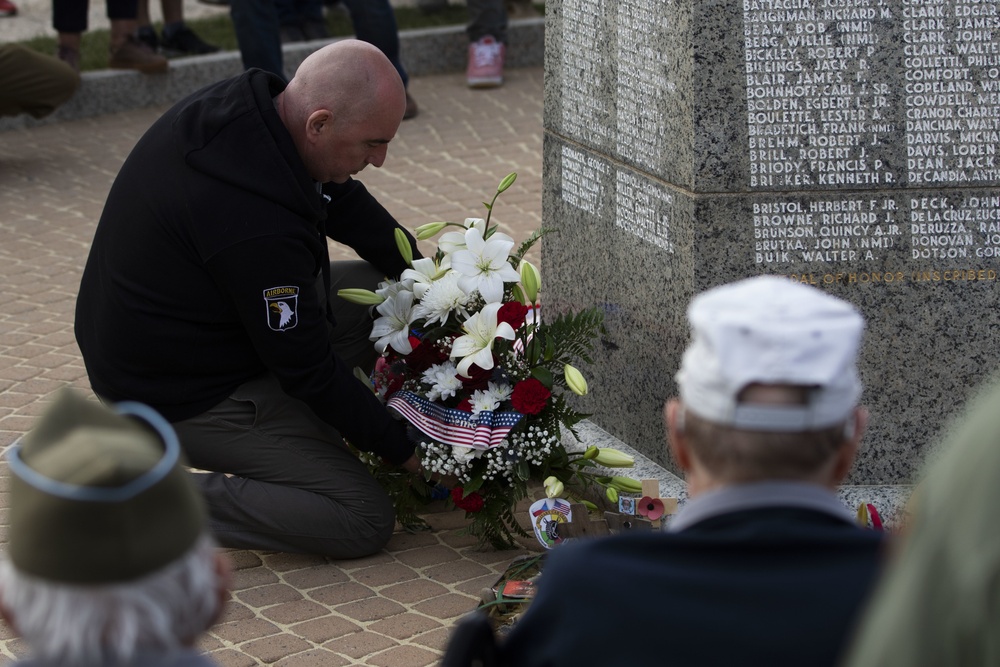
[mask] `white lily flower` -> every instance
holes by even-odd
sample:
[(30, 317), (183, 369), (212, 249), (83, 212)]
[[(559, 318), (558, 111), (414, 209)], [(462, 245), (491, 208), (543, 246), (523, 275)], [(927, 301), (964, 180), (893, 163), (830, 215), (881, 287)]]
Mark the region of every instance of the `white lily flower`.
[(374, 292), (387, 300), (393, 299), (396, 295), (402, 292), (412, 292), (413, 288), (413, 279), (406, 279), (397, 281), (393, 280), (381, 281)]
[(464, 334), (455, 339), (450, 357), (463, 357), (457, 366), (458, 373), (464, 377), (470, 377), (468, 370), (473, 363), (486, 371), (494, 367), (492, 350), (495, 339), (499, 337), (509, 340), (515, 339), (515, 332), (509, 323), (497, 321), (497, 314), (501, 306), (501, 303), (488, 303), (479, 312), (472, 315), (463, 325)]
[(381, 355), (389, 345), (400, 354), (408, 354), (413, 350), (409, 340), (409, 334), (410, 326), (415, 318), (413, 314), (413, 293), (409, 291), (400, 291), (375, 308), (382, 316), (375, 320), (369, 339), (376, 340), (375, 347)]
[(440, 237), (438, 241), (438, 248), (444, 255), (441, 261), (441, 269), (447, 269), (451, 268), (451, 261), (453, 253), (459, 250), (466, 250), (465, 232), (469, 229), (477, 227), (485, 237), (487, 229), (486, 221), (481, 218), (466, 218), (464, 222), (465, 231), (460, 232), (456, 231), (451, 232), (447, 232)]
[(439, 269), (432, 258), (423, 258), (412, 261), (412, 268), (405, 269), (401, 275), (401, 279), (406, 280), (408, 279), (412, 281), (412, 290), (417, 300), (423, 299), (425, 293), (433, 283)]
[(455, 251), (451, 257), (452, 269), (460, 274), (459, 286), (468, 293), (477, 290), (487, 303), (500, 302), (503, 297), (503, 287), (505, 282), (518, 282), (521, 276), (508, 262), (509, 254), (514, 245), (514, 240), (505, 234), (497, 232), (492, 235), (489, 240), (485, 240), (478, 228), (474, 227), (466, 231), (465, 237), (467, 249)]
[(415, 315), (416, 319), (426, 318), (427, 325), (437, 322), (444, 324), (452, 311), (464, 318), (468, 318), (468, 314), (465, 308), (470, 298), (468, 294), (458, 286), (459, 275), (452, 271), (431, 284), (422, 296), (422, 300), (415, 308)]

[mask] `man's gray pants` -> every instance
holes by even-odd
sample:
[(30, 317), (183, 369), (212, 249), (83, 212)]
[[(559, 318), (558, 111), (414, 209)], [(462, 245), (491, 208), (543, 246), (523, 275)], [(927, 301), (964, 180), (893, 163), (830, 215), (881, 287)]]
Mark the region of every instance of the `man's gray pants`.
[[(322, 554), (337, 558), (353, 558), (375, 553), (385, 545), (394, 530), (394, 512), (389, 498), (333, 427), (318, 418), (306, 404), (285, 394), (274, 377), (267, 373), (240, 386), (226, 400), (199, 416), (173, 424), (191, 466), (201, 471), (193, 475), (208, 504), (210, 528), (221, 545), (228, 547)], [(372, 322), (368, 308), (330, 297), (338, 327), (331, 333), (335, 351), (349, 365), (370, 369), (377, 355), (369, 338)], [(333, 262), (330, 295), (347, 286), (373, 289), (382, 276), (366, 262)]]

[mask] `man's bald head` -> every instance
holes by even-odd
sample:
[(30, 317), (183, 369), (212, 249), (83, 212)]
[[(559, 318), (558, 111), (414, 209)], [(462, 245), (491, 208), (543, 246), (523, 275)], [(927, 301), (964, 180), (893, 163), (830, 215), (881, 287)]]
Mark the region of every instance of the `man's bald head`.
[[(319, 181), (342, 181), (368, 164), (380, 165), (385, 156), (385, 147), (395, 134), (405, 109), (405, 91), (401, 78), (391, 63), (377, 47), (359, 40), (342, 40), (329, 45), (313, 53), (303, 61), (279, 99), (280, 115), (313, 178)], [(359, 142), (371, 150), (361, 156)]]

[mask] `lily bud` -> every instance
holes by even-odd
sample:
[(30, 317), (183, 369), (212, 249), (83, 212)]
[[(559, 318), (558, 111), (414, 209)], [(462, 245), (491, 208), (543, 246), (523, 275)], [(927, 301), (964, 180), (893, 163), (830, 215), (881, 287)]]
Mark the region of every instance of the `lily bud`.
[(534, 303), (537, 299), (537, 295), (540, 288), (541, 278), (540, 274), (537, 268), (527, 261), (522, 261), (520, 267), (521, 284), (523, 288), (525, 296), (529, 303)]
[(576, 394), (582, 396), (588, 394), (588, 386), (586, 380), (580, 371), (570, 364), (564, 365), (564, 377), (569, 388)]
[(632, 467), (634, 464), (634, 458), (618, 450), (611, 448), (601, 448), (594, 459), (597, 464), (611, 468), (619, 468)]
[(337, 295), (342, 298), (352, 303), (363, 305), (378, 305), (384, 302), (385, 298), (371, 291), (360, 288), (345, 288), (338, 290)]
[(412, 267), (413, 258), (412, 249), (408, 238), (406, 234), (402, 229), (397, 227), (394, 231), (395, 241), (398, 249), (404, 261), (408, 267)]
[(618, 491), (612, 486), (606, 487), (606, 496), (611, 503), (617, 504), (619, 497)]
[(610, 480), (610, 486), (624, 492), (631, 493), (641, 493), (642, 489), (641, 482), (632, 478), (615, 476)]
[(588, 460), (593, 459), (597, 456), (600, 450), (596, 445), (591, 445), (593, 446), (588, 447), (583, 456), (583, 458)]
[(595, 511), (598, 509), (597, 505), (590, 501), (583, 499), (579, 500), (587, 509), (591, 511)]
[(517, 172), (512, 172), (505, 177), (498, 186), (497, 191), (498, 193), (502, 193), (512, 185), (516, 179), (517, 175)]
[(434, 236), (447, 226), (448, 222), (431, 222), (419, 226), (415, 228), (414, 232), (417, 240), (425, 240)]
[(548, 498), (555, 498), (560, 496), (565, 491), (564, 483), (554, 476), (546, 479), (544, 483), (544, 487)]

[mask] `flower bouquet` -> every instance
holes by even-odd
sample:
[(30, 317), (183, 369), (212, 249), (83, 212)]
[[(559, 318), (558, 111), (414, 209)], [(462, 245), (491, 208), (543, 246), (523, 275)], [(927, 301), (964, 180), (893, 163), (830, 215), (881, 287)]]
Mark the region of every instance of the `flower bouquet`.
[(468, 218), (462, 223), (432, 222), (414, 230), (418, 240), (430, 239), (443, 231), (433, 256), (414, 260), (406, 235), (397, 229), (397, 245), (409, 267), (398, 280), (384, 281), (375, 292), (355, 289), (341, 290), (340, 296), (354, 302), (375, 304), (378, 315), (370, 337), (381, 356), (369, 383), (390, 409), (405, 419), (426, 475), (422, 479), (366, 456), (372, 471), (394, 499), (398, 520), (404, 525), (420, 525), (419, 509), (425, 502), (444, 493), (470, 518), (469, 532), (496, 549), (513, 547), (515, 535), (527, 535), (513, 514), (518, 501), (526, 496), (529, 480), (543, 481), (549, 498), (567, 494), (578, 497), (589, 488), (602, 487), (610, 499), (617, 499), (617, 491), (636, 491), (637, 481), (605, 475), (597, 465), (632, 465), (631, 459), (616, 450), (569, 452), (562, 445), (563, 429), (575, 435), (572, 427), (586, 416), (572, 408), (566, 393), (587, 394), (587, 381), (574, 364), (589, 363), (594, 340), (602, 328), (602, 313), (593, 308), (541, 320), (538, 298), (540, 273), (524, 256), (543, 234), (537, 230), (514, 251), (515, 241), (490, 222), (496, 198), (515, 182), (516, 173), (503, 178), (486, 210), (486, 218)]

